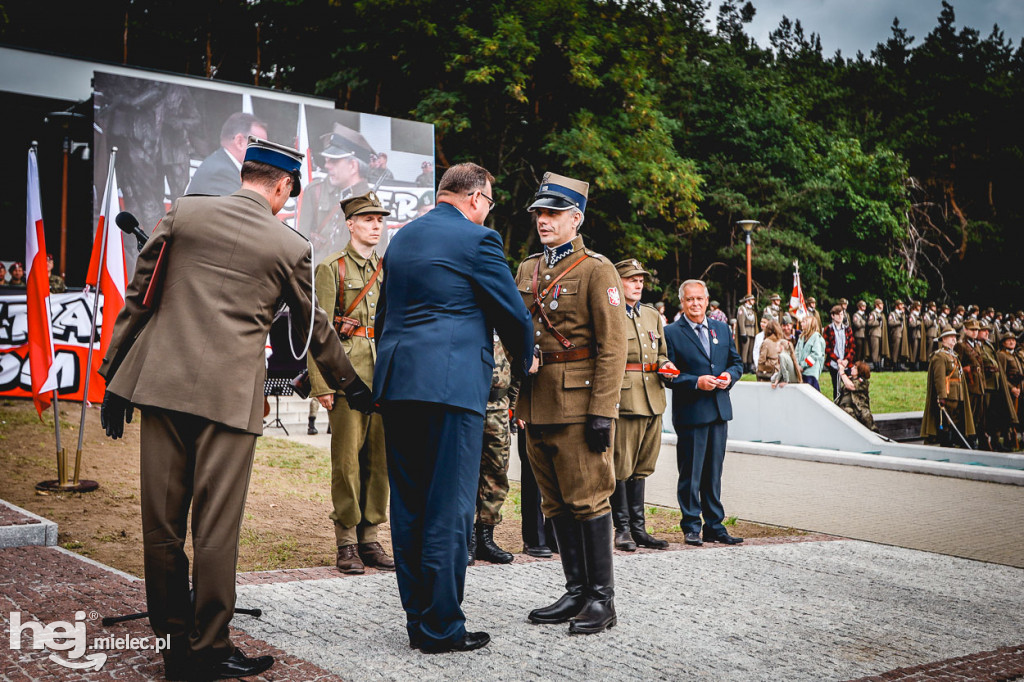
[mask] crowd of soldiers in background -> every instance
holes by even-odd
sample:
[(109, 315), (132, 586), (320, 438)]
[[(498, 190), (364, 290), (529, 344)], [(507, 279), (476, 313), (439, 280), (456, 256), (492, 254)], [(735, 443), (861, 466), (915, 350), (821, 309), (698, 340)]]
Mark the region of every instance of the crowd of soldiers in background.
[[(927, 442), (956, 447), (1001, 451), (1021, 450), (1024, 409), (1020, 396), (1024, 378), (1024, 353), (1016, 350), (1024, 334), (1024, 311), (1001, 313), (990, 307), (939, 305), (935, 302), (911, 301), (909, 306), (899, 299), (887, 312), (883, 300), (858, 301), (851, 313), (848, 299), (840, 299), (838, 304), (843, 310), (843, 325), (852, 328), (856, 362), (864, 362), (871, 371), (930, 371), (922, 435)], [(791, 344), (796, 347), (801, 327), (796, 315), (782, 308), (780, 295), (772, 294), (758, 317), (752, 296), (743, 301), (730, 323), (747, 372), (756, 372), (756, 358), (751, 356), (756, 337), (777, 320)], [(830, 316), (819, 314), (814, 297), (806, 298), (807, 312), (827, 326)], [(717, 302), (712, 302), (708, 315), (719, 312)], [(941, 337), (951, 337), (947, 344), (940, 343)]]

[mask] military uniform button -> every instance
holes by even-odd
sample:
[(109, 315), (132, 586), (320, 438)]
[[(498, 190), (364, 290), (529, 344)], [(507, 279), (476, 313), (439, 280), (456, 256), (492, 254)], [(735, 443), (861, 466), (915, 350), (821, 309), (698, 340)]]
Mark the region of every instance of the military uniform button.
[(550, 280), (551, 278), (550, 274), (546, 275), (545, 276), (545, 280)]
[(591, 382), (589, 380), (585, 380), (585, 385), (590, 385)]
[(541, 334), (541, 333), (538, 329), (535, 333), (535, 334), (538, 338)]

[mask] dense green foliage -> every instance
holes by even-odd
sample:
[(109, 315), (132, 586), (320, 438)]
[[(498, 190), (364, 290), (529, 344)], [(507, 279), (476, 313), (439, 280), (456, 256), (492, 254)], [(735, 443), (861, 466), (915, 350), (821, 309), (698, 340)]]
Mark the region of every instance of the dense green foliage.
[(895, 20), (890, 38), (866, 56), (823, 55), (818, 35), (806, 35), (798, 19), (784, 18), (766, 46), (758, 46), (743, 32), (757, 8), (739, 0), (722, 1), (713, 28), (704, 19), (710, 0), (448, 0), (118, 0), (101, 13), (88, 3), (59, 0), (40, 4), (0, 2), (0, 40), (99, 59), (332, 96), (341, 107), (434, 123), (439, 166), (475, 159), (496, 173), (498, 206), (491, 217), (514, 261), (537, 247), (526, 206), (545, 169), (590, 180), (592, 204), (583, 229), (590, 243), (614, 259), (635, 255), (657, 270), (659, 283), (670, 294), (681, 279), (705, 275), (728, 307), (744, 292), (745, 251), (737, 219), (760, 220), (754, 239), (754, 280), (759, 291), (790, 289), (793, 259), (799, 259), (806, 294), (818, 296), (823, 307), (839, 297), (924, 298), (1018, 306), (1021, 211), (1013, 199), (1024, 177), (1024, 139), (1015, 119), (1024, 103), (1024, 52), (995, 28), (987, 36), (956, 24), (954, 8), (945, 2), (930, 34), (913, 38)]

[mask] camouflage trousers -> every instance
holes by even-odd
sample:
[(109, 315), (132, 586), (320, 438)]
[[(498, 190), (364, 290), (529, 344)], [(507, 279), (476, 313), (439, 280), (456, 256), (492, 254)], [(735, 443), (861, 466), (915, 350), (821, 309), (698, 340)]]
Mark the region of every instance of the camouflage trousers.
[(484, 422), (484, 432), (477, 500), (477, 521), (489, 525), (498, 525), (501, 521), (501, 508), (507, 496), (509, 488), (508, 475), (511, 438), (508, 407), (498, 410), (487, 410)]

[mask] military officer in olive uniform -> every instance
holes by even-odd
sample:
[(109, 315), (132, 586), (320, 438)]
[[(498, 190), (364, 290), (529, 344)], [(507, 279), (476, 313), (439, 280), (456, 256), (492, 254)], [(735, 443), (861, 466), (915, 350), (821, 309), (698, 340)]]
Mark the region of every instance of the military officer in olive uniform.
[(508, 473), (511, 442), (510, 412), (514, 409), (520, 384), (513, 379), (511, 364), (496, 331), (493, 335), (495, 362), (484, 420), (483, 444), (477, 496), (477, 511), (474, 529), (468, 543), (469, 565), (473, 565), (477, 558), (494, 563), (504, 564), (513, 562), (514, 556), (496, 544), (493, 537), (494, 529), (502, 520), (501, 509), (509, 491)]
[[(378, 525), (386, 521), (389, 487), (382, 420), (380, 414), (366, 415), (351, 409), (341, 398), (343, 391), (336, 392), (326, 384), (315, 363), (308, 361), (312, 394), (330, 413), (332, 470), (331, 481), (332, 513), (337, 548), (336, 569), (345, 574), (363, 574), (366, 566), (394, 571), (394, 560), (385, 553), (378, 539)], [(330, 254), (316, 268), (316, 299), (331, 320), (346, 352), (359, 375), (368, 385), (372, 384), (376, 350), (374, 339), (374, 320), (381, 287), (380, 258), (374, 250), (383, 230), (383, 218), (389, 214), (374, 193), (344, 199), (340, 204), (351, 239), (344, 249)]]
[(922, 314), (922, 320), (924, 345), (921, 353), (922, 359), (929, 358), (925, 362), (930, 361), (930, 356), (936, 347), (936, 341), (941, 329), (937, 304), (933, 301), (929, 301), (926, 307)]
[(753, 307), (755, 299), (754, 295), (747, 295), (742, 300), (736, 316), (738, 350), (744, 365), (744, 371), (750, 373), (754, 372), (753, 344), (759, 328), (756, 312)]
[(1000, 338), (1000, 349), (997, 354), (1000, 366), (1007, 381), (1007, 385), (1011, 395), (1012, 411), (1010, 415), (1010, 425), (1007, 426), (1006, 435), (1008, 449), (1015, 450), (1020, 449), (1020, 434), (1024, 404), (1020, 397), (1024, 383), (1024, 358), (1015, 352), (1017, 340), (1012, 330), (1004, 333)]
[(850, 323), (852, 328), (856, 351), (855, 361), (866, 361), (868, 355), (866, 339), (867, 325), (866, 306), (866, 302), (862, 300), (857, 303), (857, 310), (854, 312)]
[(921, 301), (912, 301), (908, 312), (906, 316), (906, 329), (908, 340), (908, 356), (911, 369), (917, 371), (919, 366), (919, 362), (928, 358), (921, 358), (923, 333), (922, 306)]
[(920, 435), (928, 441), (947, 446), (961, 447), (964, 443), (956, 434), (952, 426), (965, 438), (973, 440), (975, 431), (968, 386), (968, 379), (961, 364), (959, 356), (953, 349), (957, 342), (957, 332), (948, 326), (938, 335), (939, 347), (932, 355), (929, 363), (926, 392), (926, 400)]
[(572, 620), (569, 632), (590, 634), (616, 624), (612, 562), (612, 524), (609, 499), (615, 488), (612, 445), (626, 355), (625, 324), (618, 272), (607, 258), (586, 248), (578, 229), (584, 218), (589, 185), (582, 181), (546, 172), (531, 208), (544, 252), (527, 258), (520, 266), (515, 280), (533, 318), (540, 369), (530, 382), (523, 384), (515, 415), (527, 423), (527, 452), (541, 492), (544, 516), (552, 519), (566, 582), (566, 594), (550, 606), (533, 610), (528, 617), (532, 623), (560, 623)]
[(620, 277), (624, 301), (627, 353), (625, 371), (620, 394), (619, 418), (616, 424), (614, 457), (616, 488), (611, 498), (612, 512), (615, 529), (615, 548), (633, 552), (639, 546), (665, 550), (670, 543), (652, 537), (647, 533), (645, 521), (645, 479), (653, 473), (661, 447), (662, 415), (666, 408), (665, 389), (658, 374), (663, 368), (676, 369), (668, 358), (663, 324), (657, 310), (652, 306), (640, 303), (645, 277), (651, 274), (644, 270), (637, 259), (626, 259), (615, 265)]
[(771, 319), (780, 320), (782, 315), (781, 304), (781, 299), (780, 295), (776, 293), (772, 293), (769, 298), (770, 302), (765, 308), (761, 317), (770, 315)]
[(1000, 440), (1000, 433), (1005, 432), (1011, 423), (1016, 424), (1016, 417), (1012, 394), (998, 357), (995, 345), (990, 342), (991, 324), (986, 320), (980, 324), (978, 332), (978, 343), (984, 369), (985, 395), (985, 415), (984, 434), (991, 448), (998, 451), (1003, 450)]
[(984, 402), (985, 392), (984, 367), (979, 346), (977, 342), (978, 330), (980, 326), (976, 320), (972, 318), (966, 320), (963, 325), (964, 337), (962, 341), (957, 342), (954, 348), (967, 380), (967, 390), (973, 422), (972, 430), (976, 433), (967, 436), (972, 447), (976, 446), (980, 436), (984, 433)]
[[(343, 248), (349, 241), (347, 222), (340, 208), (340, 202), (351, 197), (364, 195), (371, 190), (366, 178), (373, 149), (361, 134), (336, 122), (331, 132), (320, 136), (326, 176), (310, 183), (303, 194), (298, 214), (297, 230), (308, 237), (318, 253), (329, 253)], [(377, 248), (378, 254), (382, 256), (385, 243), (380, 243)]]
[(887, 324), (883, 301), (875, 298), (873, 310), (867, 315), (867, 333), (870, 351), (871, 370), (876, 371), (882, 368), (882, 358), (889, 356), (889, 346)]
[(954, 314), (950, 321), (950, 326), (957, 334), (958, 341), (962, 341), (965, 336), (964, 328), (965, 322), (965, 310), (963, 306), (957, 306)]
[[(229, 624), (234, 614), (237, 550), (257, 438), (263, 429), (265, 343), (280, 299), (289, 305), (300, 338), (307, 338), (307, 324), (313, 325), (308, 351), (332, 387), (345, 390), (350, 405), (371, 412), (371, 392), (353, 368), (311, 292), (313, 272), (308, 241), (274, 217), (290, 197), (299, 195), (302, 153), (251, 137), (240, 172), (242, 188), (227, 197), (185, 196), (176, 200), (141, 252), (100, 373), (108, 381), (100, 418), (109, 437), (120, 438), (135, 405), (141, 406), (140, 481), (146, 593), (150, 624), (158, 638), (169, 637), (170, 648), (163, 652), (166, 678), (175, 679), (218, 679), (256, 676), (274, 664), (272, 656), (247, 657), (232, 642)], [(189, 527), (194, 551), (188, 557), (184, 548)]]
[(893, 371), (903, 371), (907, 369), (905, 362), (909, 356), (909, 352), (905, 305), (902, 300), (897, 300), (893, 309), (888, 315), (889, 351), (889, 356), (890, 365)]

